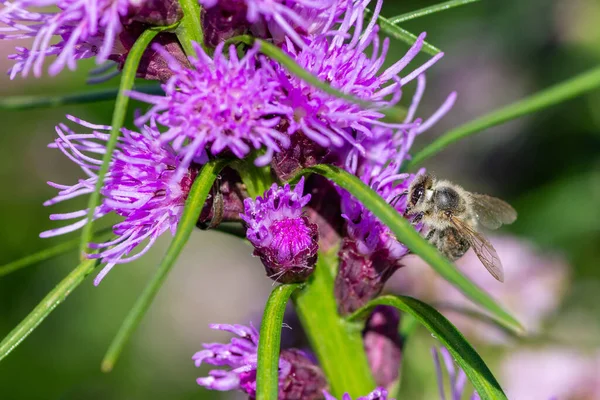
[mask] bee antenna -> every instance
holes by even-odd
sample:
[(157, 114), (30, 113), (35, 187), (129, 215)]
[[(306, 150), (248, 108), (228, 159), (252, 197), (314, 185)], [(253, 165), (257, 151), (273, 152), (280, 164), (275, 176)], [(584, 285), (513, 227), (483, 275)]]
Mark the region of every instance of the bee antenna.
[(408, 194), (409, 192), (410, 191), (406, 190), (401, 193), (397, 195), (396, 195), (390, 200), (389, 204), (393, 207), (395, 207), (395, 206), (400, 199)]

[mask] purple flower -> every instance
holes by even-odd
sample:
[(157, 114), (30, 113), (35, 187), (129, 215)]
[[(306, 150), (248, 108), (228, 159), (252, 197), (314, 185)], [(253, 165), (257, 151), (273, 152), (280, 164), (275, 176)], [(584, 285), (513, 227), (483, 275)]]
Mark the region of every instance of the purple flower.
[[(455, 365), (454, 360), (446, 348), (442, 347), (438, 351), (441, 353), (445, 369), (449, 376), (450, 382), (450, 394), (451, 392), (450, 400), (461, 400), (463, 396), (464, 388), (466, 381), (466, 375), (463, 370), (459, 368)], [(444, 386), (442, 368), (442, 364), (437, 350), (433, 347), (432, 352), (436, 369), (437, 378), (440, 397), (441, 400), (446, 400)], [(480, 400), (478, 393), (474, 391), (469, 400)]]
[(260, 25), (266, 23), (271, 31), (276, 31), (280, 30), (298, 45), (303, 46), (306, 40), (301, 37), (298, 31), (304, 34), (311, 32), (311, 27), (319, 14), (327, 14), (324, 12), (336, 2), (332, 0), (222, 0), (200, 0), (200, 3), (207, 8), (211, 8), (218, 4), (223, 8), (230, 12), (240, 11), (245, 12), (247, 21), (252, 24)]
[(292, 191), (288, 183), (283, 187), (279, 187), (275, 184), (262, 196), (254, 200), (248, 198), (244, 200), (245, 212), (241, 216), (247, 226), (247, 238), (255, 247), (254, 254), (260, 257), (266, 269), (267, 273), (272, 279), (285, 283), (304, 281), (312, 272), (317, 259), (318, 241), (318, 232), (316, 224), (311, 223), (303, 211), (303, 207), (307, 205), (311, 197), (309, 193), (303, 197), (304, 183), (303, 177)]
[[(283, 102), (293, 109), (293, 118), (289, 120), (288, 132), (293, 133), (299, 131), (319, 145), (325, 147), (333, 146), (339, 148), (348, 142), (364, 151), (360, 143), (362, 137), (373, 137), (373, 127), (387, 127), (397, 129), (409, 129), (415, 126), (413, 122), (397, 123), (386, 123), (381, 120), (383, 116), (379, 109), (394, 106), (401, 98), (401, 87), (413, 80), (437, 61), (443, 54), (438, 55), (402, 78), (397, 75), (412, 61), (422, 48), (425, 34), (421, 35), (404, 57), (394, 64), (381, 72), (389, 45), (388, 38), (380, 43), (376, 21), (382, 2), (378, 1), (372, 18), (367, 27), (363, 30), (363, 17), (368, 0), (347, 5), (347, 11), (337, 30), (332, 31), (331, 26), (325, 27), (325, 33), (312, 37), (310, 45), (298, 50), (291, 41), (287, 41), (282, 48), (304, 69), (344, 93), (372, 103), (374, 106), (368, 108), (328, 94), (318, 89), (289, 73), (280, 66), (275, 65), (285, 96)], [(364, 54), (368, 47), (372, 47), (372, 55)]]
[[(161, 146), (158, 140), (159, 134), (155, 125), (143, 126), (140, 133), (123, 129), (101, 192), (104, 198), (94, 212), (94, 221), (112, 212), (124, 217), (123, 221), (114, 225), (113, 232), (119, 237), (106, 243), (90, 244), (91, 248), (99, 249), (100, 253), (88, 255), (92, 258), (100, 258), (106, 265), (95, 279), (94, 284), (98, 284), (115, 264), (121, 264), (137, 259), (146, 253), (160, 235), (169, 229), (174, 236), (187, 197), (192, 183), (197, 173), (196, 168), (189, 169), (179, 181), (173, 183), (172, 176), (182, 161), (169, 146)], [(55, 127), (59, 137), (49, 147), (59, 149), (82, 169), (87, 177), (72, 185), (65, 185), (48, 182), (51, 186), (59, 189), (58, 195), (43, 204), (49, 206), (75, 197), (93, 193), (97, 180), (97, 172), (100, 168), (111, 128), (107, 126), (95, 125), (67, 115), (69, 120), (94, 131), (90, 133), (76, 133), (64, 124)], [(41, 233), (40, 237), (52, 237), (77, 230), (86, 224), (88, 210), (83, 210), (62, 214), (54, 214), (49, 217), (53, 220), (79, 220), (66, 226)], [(136, 254), (128, 256), (134, 248), (147, 241), (146, 245)]]
[(290, 144), (288, 135), (277, 130), (282, 114), (286, 114), (286, 109), (277, 103), (277, 92), (278, 84), (269, 78), (269, 74), (264, 68), (256, 67), (263, 62), (257, 58), (257, 48), (250, 49), (242, 59), (238, 58), (235, 46), (230, 46), (225, 54), (222, 42), (215, 51), (214, 59), (209, 57), (198, 44), (193, 44), (199, 58), (189, 58), (194, 69), (188, 69), (160, 48), (155, 48), (167, 61), (174, 74), (163, 87), (166, 96), (156, 96), (132, 92), (131, 97), (154, 105), (146, 115), (138, 119), (136, 123), (143, 123), (153, 118), (160, 124), (168, 128), (161, 138), (162, 143), (172, 142), (173, 149), (184, 158), (175, 177), (182, 175), (193, 160), (203, 164), (208, 159), (208, 155), (232, 154), (243, 159), (254, 149), (264, 149), (265, 153), (256, 159), (256, 165), (266, 165), (271, 159), (273, 153)]
[[(15, 0), (11, 2), (3, 0), (4, 7), (0, 12), (0, 22), (9, 26), (0, 29), (4, 33), (0, 35), (0, 39), (19, 39), (34, 38), (32, 48), (17, 47), (18, 53), (10, 56), (16, 63), (9, 72), (12, 80), (18, 73), (25, 77), (31, 70), (36, 77), (41, 76), (45, 56), (56, 55), (57, 59), (48, 67), (50, 75), (57, 75), (65, 66), (72, 70), (76, 68), (76, 60), (97, 56), (97, 64), (106, 61), (119, 45), (116, 39), (122, 29), (121, 18), (127, 15), (131, 5), (140, 1), (126, 0)], [(42, 12), (28, 11), (27, 8), (45, 7), (54, 6), (60, 10), (52, 12)], [(56, 35), (60, 38), (58, 43), (51, 43)]]
[[(237, 335), (227, 344), (218, 343), (204, 344), (204, 349), (198, 352), (192, 357), (198, 368), (204, 363), (217, 366), (228, 366), (230, 370), (218, 369), (209, 371), (209, 376), (197, 379), (198, 384), (209, 389), (221, 391), (238, 390), (247, 394), (254, 399), (256, 395), (256, 377), (258, 342), (258, 332), (252, 325), (248, 327), (241, 325), (211, 324), (212, 329), (227, 331)], [(321, 397), (321, 393), (327, 386), (325, 378), (319, 367), (315, 365), (305, 353), (296, 349), (286, 349), (281, 351), (279, 362), (279, 399), (317, 399)]]
[[(340, 251), (340, 265), (336, 281), (336, 295), (341, 312), (345, 314), (354, 311), (381, 292), (386, 281), (401, 266), (400, 261), (409, 251), (403, 244), (397, 241), (394, 234), (368, 209), (347, 192), (342, 190), (342, 214), (347, 222), (346, 233)], [(428, 129), (450, 110), (456, 98), (456, 93), (451, 93), (439, 109), (425, 122), (415, 118), (416, 111), (425, 89), (425, 77), (421, 74), (417, 80), (417, 88), (404, 123), (414, 121), (415, 125), (407, 129), (394, 130), (388, 127), (377, 127), (372, 130), (370, 136), (362, 136), (360, 143), (365, 150), (361, 151), (355, 148), (348, 152), (344, 163), (345, 169), (357, 176), (397, 210), (399, 214), (404, 214), (406, 207), (405, 192), (416, 175), (398, 173), (403, 161), (409, 158), (408, 152), (416, 136)], [(420, 223), (415, 229), (421, 230)]]
[[(365, 396), (358, 397), (356, 400), (388, 400), (388, 391), (383, 388), (377, 388), (372, 392)], [(333, 396), (328, 393), (328, 392), (324, 391), (323, 393), (326, 400), (338, 400)], [(352, 400), (351, 396), (347, 393), (342, 396), (341, 400)], [(395, 400), (390, 398), (389, 400)]]

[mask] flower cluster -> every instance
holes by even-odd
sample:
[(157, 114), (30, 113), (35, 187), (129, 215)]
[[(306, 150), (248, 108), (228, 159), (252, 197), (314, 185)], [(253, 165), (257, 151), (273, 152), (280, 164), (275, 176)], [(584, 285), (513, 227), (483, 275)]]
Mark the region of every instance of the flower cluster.
[[(405, 56), (387, 69), (382, 69), (389, 46), (388, 38), (380, 42), (376, 20), (383, 1), (376, 2), (372, 18), (363, 26), (368, 0), (337, 2), (240, 0), (235, 2), (202, 1), (208, 9), (204, 15), (207, 31), (215, 21), (209, 18), (211, 10), (244, 16), (247, 30), (258, 37), (274, 41), (302, 68), (359, 102), (341, 98), (306, 83), (272, 60), (260, 55), (260, 44), (251, 47), (227, 46), (221, 40), (213, 50), (205, 43), (193, 43), (194, 55), (185, 60), (165, 36), (151, 50), (164, 64), (154, 63), (154, 74), (165, 79), (163, 97), (132, 91), (129, 95), (152, 106), (135, 120), (139, 133), (125, 130), (102, 186), (103, 203), (94, 212), (94, 220), (112, 212), (126, 219), (113, 227), (118, 239), (90, 246), (101, 251), (89, 256), (107, 263), (97, 282), (116, 264), (130, 261), (144, 254), (162, 232), (175, 230), (191, 184), (200, 166), (215, 157), (252, 158), (257, 166), (271, 166), (276, 179), (289, 179), (299, 168), (325, 161), (343, 168), (361, 179), (402, 213), (406, 203), (402, 196), (412, 177), (397, 173), (416, 135), (428, 129), (451, 108), (456, 94), (451, 94), (439, 110), (425, 122), (414, 116), (426, 85), (423, 73), (441, 57), (441, 53), (407, 74), (401, 73), (422, 48), (425, 35), (421, 34)], [(315, 186), (305, 197), (303, 179), (293, 190), (287, 184), (281, 188), (276, 185), (256, 201), (247, 197), (240, 175), (227, 173), (228, 178), (215, 187), (197, 224), (211, 228), (223, 221), (244, 221), (248, 237), (271, 277), (281, 282), (304, 281), (315, 265), (319, 236), (315, 218), (322, 214), (337, 220), (335, 229), (342, 241), (336, 291), (342, 313), (352, 311), (377, 294), (408, 251), (371, 212), (341, 188), (336, 195)], [(55, 186), (61, 190), (58, 197), (47, 204), (94, 191), (101, 161), (92, 156), (104, 154), (109, 127), (82, 124), (94, 130), (93, 134), (77, 134), (60, 125), (57, 146), (89, 176), (74, 186)], [(130, 32), (128, 24), (172, 21), (180, 14), (151, 13), (150, 3), (113, 3), (117, 22), (111, 22), (111, 36), (102, 38), (104, 44), (118, 32)], [(56, 18), (68, 25), (98, 28), (72, 40), (79, 45), (109, 23), (111, 13), (100, 17), (91, 11), (101, 9), (101, 3), (83, 1), (78, 19), (61, 2)], [(386, 122), (382, 109), (398, 104), (404, 85), (416, 79), (417, 89), (404, 121)], [(67, 227), (43, 233), (43, 237), (66, 233), (86, 225), (86, 210), (52, 216), (52, 219), (83, 218)], [(15, 20), (27, 2), (6, 5), (4, 14), (10, 29), (25, 28)], [(37, 32), (47, 32), (43, 23), (36, 25)], [(101, 50), (98, 59), (107, 58), (108, 50)], [(129, 256), (134, 249), (144, 243), (143, 250)], [(237, 216), (243, 200), (244, 212)]]

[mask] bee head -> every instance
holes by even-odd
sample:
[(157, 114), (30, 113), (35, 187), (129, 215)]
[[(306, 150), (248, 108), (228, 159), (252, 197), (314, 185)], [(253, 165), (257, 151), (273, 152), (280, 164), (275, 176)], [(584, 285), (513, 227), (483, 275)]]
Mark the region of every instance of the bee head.
[(413, 208), (422, 203), (425, 199), (430, 200), (431, 198), (433, 182), (433, 178), (427, 174), (423, 174), (416, 177), (412, 183), (409, 189), (408, 196), (408, 200), (407, 211)]

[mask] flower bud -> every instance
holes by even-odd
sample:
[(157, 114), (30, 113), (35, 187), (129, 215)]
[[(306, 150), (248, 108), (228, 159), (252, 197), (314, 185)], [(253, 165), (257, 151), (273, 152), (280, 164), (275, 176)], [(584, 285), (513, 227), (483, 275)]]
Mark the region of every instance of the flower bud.
[(260, 257), (268, 276), (277, 281), (284, 283), (301, 282), (307, 279), (312, 272), (317, 259), (318, 241), (318, 230), (316, 224), (311, 223), (303, 211), (303, 207), (307, 205), (311, 197), (309, 194), (302, 196), (304, 185), (303, 177), (292, 191), (289, 184), (279, 188), (275, 183), (262, 197), (253, 200), (249, 198), (244, 201), (245, 213), (240, 215), (247, 225), (247, 238), (255, 247), (254, 255)]
[(339, 253), (339, 268), (335, 283), (335, 293), (338, 303), (339, 312), (344, 316), (357, 310), (379, 294), (387, 280), (401, 265), (395, 258), (390, 257), (390, 252), (385, 248), (380, 248), (369, 254), (365, 254), (359, 250), (357, 242), (350, 238), (344, 238)]
[(387, 306), (377, 306), (369, 317), (363, 332), (363, 341), (367, 357), (374, 377), (377, 385), (388, 388), (398, 380), (399, 376), (399, 370), (402, 357), (402, 339), (398, 332), (400, 320), (400, 313), (395, 308)]

